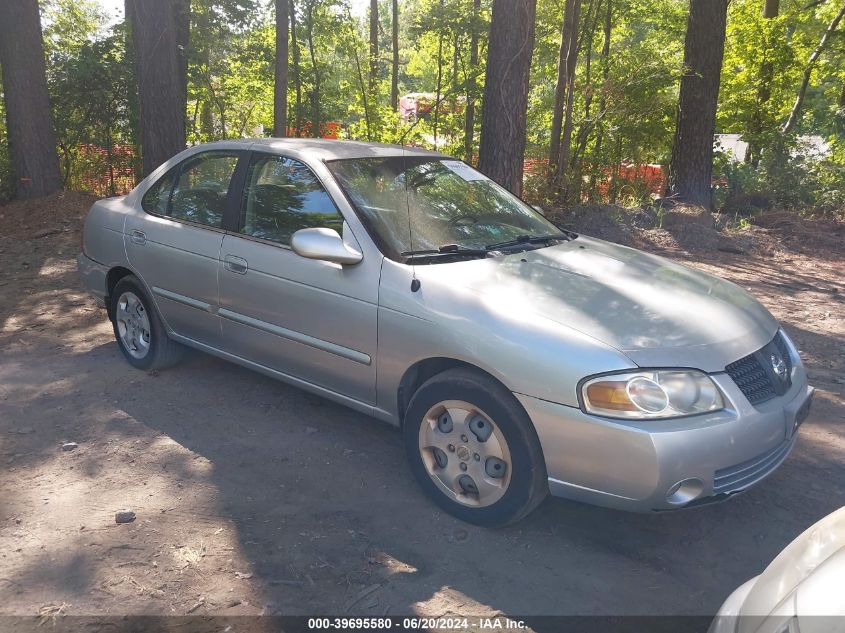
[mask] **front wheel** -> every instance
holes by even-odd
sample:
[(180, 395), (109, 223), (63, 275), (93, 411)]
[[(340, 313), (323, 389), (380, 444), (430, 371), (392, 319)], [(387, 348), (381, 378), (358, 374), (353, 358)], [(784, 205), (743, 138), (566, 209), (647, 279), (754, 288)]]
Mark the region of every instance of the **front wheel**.
[(131, 275), (118, 280), (111, 295), (111, 311), (114, 333), (119, 346), (127, 361), (134, 367), (145, 370), (157, 370), (173, 365), (181, 358), (183, 347), (168, 337), (165, 327), (154, 306), (137, 278)]
[(465, 369), (453, 369), (434, 376), (420, 387), (411, 400), (403, 422), (404, 442), (412, 470), (418, 482), (435, 503), (450, 514), (470, 523), (491, 527), (516, 522), (532, 511), (545, 497), (548, 491), (547, 479), (541, 446), (529, 418), (512, 394), (491, 378), (481, 373)]

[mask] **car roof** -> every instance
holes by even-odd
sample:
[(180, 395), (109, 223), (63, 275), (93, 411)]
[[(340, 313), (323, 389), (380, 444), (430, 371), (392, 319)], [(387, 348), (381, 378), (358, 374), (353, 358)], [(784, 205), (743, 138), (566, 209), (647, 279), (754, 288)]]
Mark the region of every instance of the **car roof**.
[(250, 138), (246, 139), (230, 140), (205, 144), (201, 147), (211, 149), (218, 144), (230, 148), (234, 145), (241, 146), (245, 149), (249, 148), (283, 152), (288, 151), (301, 155), (306, 154), (310, 157), (328, 161), (340, 159), (388, 157), (392, 156), (419, 156), (435, 158), (449, 158), (447, 155), (419, 148), (370, 142), (309, 138)]

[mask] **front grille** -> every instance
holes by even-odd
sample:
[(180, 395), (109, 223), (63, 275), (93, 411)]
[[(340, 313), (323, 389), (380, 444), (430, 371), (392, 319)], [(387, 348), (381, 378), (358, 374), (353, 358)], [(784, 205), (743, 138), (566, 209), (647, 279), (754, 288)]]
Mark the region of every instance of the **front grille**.
[(756, 353), (745, 357), (727, 366), (726, 371), (731, 377), (752, 405), (764, 402), (776, 396), (774, 386), (768, 374), (762, 366)]
[[(792, 361), (786, 343), (782, 334), (778, 332), (774, 339), (768, 344), (759, 350), (726, 366), (725, 370), (734, 381), (752, 405), (760, 404), (786, 392), (791, 384)], [(771, 353), (775, 351), (782, 358), (786, 366), (786, 379), (781, 381), (769, 366)]]
[(786, 458), (795, 439), (785, 442), (771, 450), (743, 463), (723, 469), (717, 470), (714, 475), (714, 493), (717, 494), (737, 491), (747, 487), (771, 472)]

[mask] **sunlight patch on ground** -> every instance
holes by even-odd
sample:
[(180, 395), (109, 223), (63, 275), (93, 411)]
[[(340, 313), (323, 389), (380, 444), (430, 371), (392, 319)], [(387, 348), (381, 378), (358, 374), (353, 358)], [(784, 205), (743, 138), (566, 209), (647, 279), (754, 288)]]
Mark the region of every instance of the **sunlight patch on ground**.
[(387, 553), (379, 552), (374, 558), (376, 562), (385, 568), (387, 575), (404, 574), (410, 574), (417, 573), (419, 570), (414, 566), (397, 559)]
[(173, 552), (173, 558), (180, 566), (185, 567), (198, 564), (205, 556), (207, 552), (205, 544), (201, 540), (197, 547), (192, 547), (187, 545), (181, 546), (176, 546)]
[(53, 258), (48, 258), (41, 267), (38, 273), (39, 276), (46, 277), (52, 277), (67, 273), (76, 271), (76, 264), (75, 260), (64, 258), (59, 259)]
[(417, 602), (412, 605), (413, 612), (421, 615), (438, 617), (445, 616), (487, 616), (492, 617), (505, 615), (491, 605), (484, 604), (449, 586), (443, 586), (438, 590), (427, 600)]

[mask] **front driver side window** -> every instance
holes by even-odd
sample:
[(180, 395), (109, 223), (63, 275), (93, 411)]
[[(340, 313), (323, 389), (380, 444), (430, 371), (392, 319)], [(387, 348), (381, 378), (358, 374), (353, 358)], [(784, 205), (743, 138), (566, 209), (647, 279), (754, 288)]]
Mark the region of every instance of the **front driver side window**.
[(238, 160), (238, 155), (230, 152), (205, 152), (188, 159), (182, 164), (178, 180), (170, 198), (169, 215), (174, 218), (214, 227), (221, 227), (224, 213), (229, 185)]
[(311, 170), (301, 162), (281, 156), (255, 153), (250, 163), (244, 195), (242, 233), (248, 235), (288, 245), (292, 234), (303, 228), (328, 227), (342, 233), (343, 220), (332, 200)]

